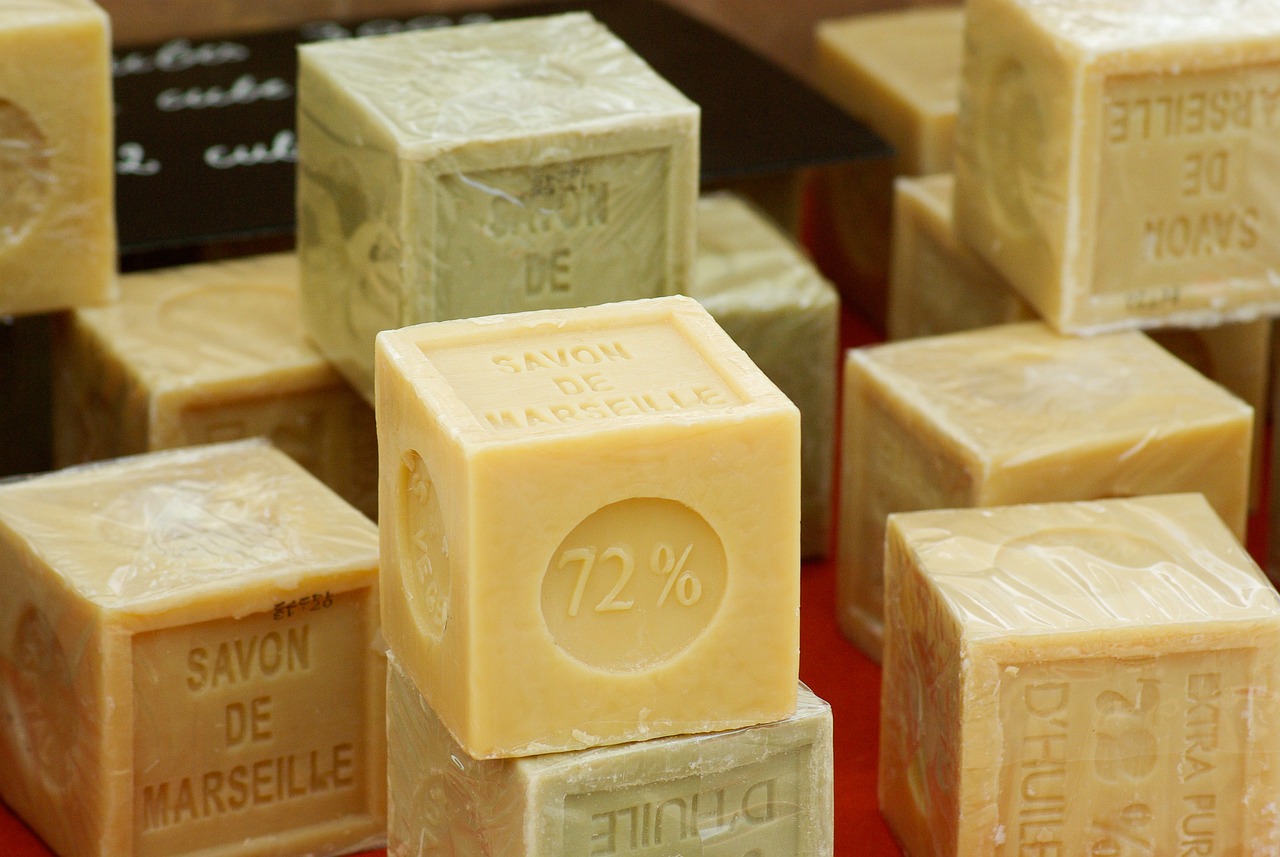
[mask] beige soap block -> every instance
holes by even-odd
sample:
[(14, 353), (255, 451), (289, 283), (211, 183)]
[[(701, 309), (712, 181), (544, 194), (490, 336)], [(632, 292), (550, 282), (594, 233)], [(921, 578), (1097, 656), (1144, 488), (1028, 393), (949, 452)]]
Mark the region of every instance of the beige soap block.
[(378, 544), (375, 526), (263, 440), (155, 453), (70, 469), (0, 486), (0, 567), (6, 570), (0, 612), (0, 796), (62, 857), (335, 854), (375, 845), (385, 825), (384, 658), (376, 649)]
[(1245, 536), (1253, 409), (1138, 332), (1122, 332), (1087, 338), (1060, 336), (1040, 322), (1030, 322), (849, 350), (845, 366), (837, 609), (843, 632), (875, 658), (880, 653), (885, 518), (895, 512), (1201, 491), (1238, 537)]
[(147, 451), (265, 435), (368, 516), (377, 516), (377, 450), (373, 410), (305, 339), (298, 293), (298, 264), (294, 254), (275, 254), (230, 261), (207, 263), (122, 276), (120, 300), (108, 307), (79, 310), (61, 323), (54, 353), (55, 463), (60, 466)]
[(830, 857), (833, 853), (833, 776), (831, 708), (801, 684), (795, 714), (778, 722), (724, 732), (676, 736), (580, 751), (514, 759), (474, 760), (456, 744), (393, 656), (389, 660), (387, 699), (389, 758), (389, 857), (423, 857), (446, 854), (482, 854), (488, 857), (580, 857), (631, 854), (768, 855), (776, 857)]
[(840, 302), (834, 287), (817, 270), (793, 241), (748, 204), (728, 194), (705, 195), (699, 202), (697, 248), (690, 296), (698, 300), (716, 321), (800, 410), (802, 431), (802, 469), (801, 544), (803, 557), (818, 557), (827, 554), (832, 514), (832, 463), (834, 459)]
[(814, 81), (823, 94), (866, 123), (896, 149), (894, 160), (870, 161), (819, 170), (814, 184), (824, 202), (833, 232), (854, 276), (849, 283), (842, 283), (847, 300), (880, 326), (885, 318), (885, 284), (891, 262), (893, 181), (896, 174), (922, 175), (951, 169), (962, 46), (963, 13), (959, 5), (901, 9), (820, 21), (815, 31)]
[(308, 330), (324, 352), (371, 402), (376, 332), (430, 321), (684, 293), (694, 250), (693, 222), (698, 182), (699, 110), (587, 13), (570, 14), (315, 44), (299, 49), (299, 247)]
[[(954, 236), (952, 217), (954, 179), (949, 173), (919, 178), (900, 178), (895, 187), (894, 265), (890, 281), (888, 330), (891, 339), (936, 335), (1004, 323), (1036, 319), (1036, 312), (987, 263)], [(1148, 331), (1152, 339), (1209, 378), (1221, 384), (1254, 408), (1255, 423), (1250, 484), (1250, 509), (1261, 503), (1261, 494), (1271, 331), (1271, 321), (1261, 319), (1202, 328), (1172, 327)]]
[(1275, 283), (1280, 276), (1280, 198), (1272, 191), (1280, 172), (1280, 150), (1273, 142), (1280, 125), (1280, 5), (1270, 0), (1241, 9), (1234, 0), (1114, 3), (1107, 0), (976, 0), (967, 6), (967, 33), (956, 156), (956, 224), (961, 237), (985, 257), (1059, 330), (1078, 332), (1139, 326), (1204, 325), (1280, 312)]
[(798, 666), (800, 431), (798, 410), (692, 299), (678, 296), (568, 310), (552, 310), (420, 325), (379, 335), (377, 372), (383, 562), (382, 615), (386, 642), (460, 744), (474, 757), (518, 756), (750, 725), (787, 717), (794, 709)]
[(105, 12), (88, 0), (22, 0), (0, 4), (0, 315), (22, 315), (106, 302), (113, 297), (116, 260), (113, 130), (109, 24)]
[(976, 855), (1256, 855), (1280, 853), (1275, 797), (1280, 787), (1280, 597), (1200, 495), (1176, 495), (1111, 501), (916, 513), (893, 516), (889, 525), (879, 792), (882, 812), (910, 857)]

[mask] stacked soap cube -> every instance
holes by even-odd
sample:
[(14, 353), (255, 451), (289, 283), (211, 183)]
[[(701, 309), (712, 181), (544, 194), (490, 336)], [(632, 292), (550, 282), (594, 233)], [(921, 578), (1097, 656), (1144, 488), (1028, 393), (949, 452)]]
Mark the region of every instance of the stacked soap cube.
[[(623, 837), (789, 838), (796, 853), (825, 853), (830, 849), (828, 713), (806, 691), (798, 711), (799, 427), (797, 410), (691, 298), (671, 297), (566, 311), (552, 310), (421, 325), (379, 335), (377, 365), (383, 560), (383, 627), (394, 665), (391, 695), (391, 842), (407, 848), (449, 832), (509, 844), (500, 854), (563, 854), (558, 837), (577, 837), (571, 852)], [(532, 844), (514, 834), (547, 812), (551, 801), (567, 812)], [(518, 808), (518, 823), (477, 810), (493, 801)], [(447, 797), (443, 809), (414, 795), (424, 787)], [(396, 751), (433, 741), (437, 749), (417, 753)], [(430, 760), (456, 753), (454, 768)]]

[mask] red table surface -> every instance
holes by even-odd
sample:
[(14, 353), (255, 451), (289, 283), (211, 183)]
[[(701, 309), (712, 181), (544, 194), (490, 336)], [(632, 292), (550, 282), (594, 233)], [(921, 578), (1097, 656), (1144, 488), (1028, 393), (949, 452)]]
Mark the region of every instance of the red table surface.
[[(895, 857), (901, 853), (878, 810), (876, 794), (880, 680), (880, 668), (842, 637), (835, 616), (835, 556), (803, 565), (802, 584), (800, 677), (817, 695), (832, 705), (834, 720), (834, 800), (836, 857)], [(49, 857), (52, 853), (4, 804), (0, 802), (0, 857)], [(812, 195), (806, 210), (805, 239), (817, 262), (827, 275), (837, 281), (843, 276), (842, 262), (829, 234), (814, 226), (823, 220)], [(842, 316), (841, 346), (852, 347), (877, 342), (881, 335), (866, 321), (847, 309)], [(1266, 514), (1267, 503), (1265, 495), (1260, 510), (1249, 518), (1248, 548), (1259, 564), (1265, 562)], [(385, 850), (361, 852), (368, 857), (383, 857)]]

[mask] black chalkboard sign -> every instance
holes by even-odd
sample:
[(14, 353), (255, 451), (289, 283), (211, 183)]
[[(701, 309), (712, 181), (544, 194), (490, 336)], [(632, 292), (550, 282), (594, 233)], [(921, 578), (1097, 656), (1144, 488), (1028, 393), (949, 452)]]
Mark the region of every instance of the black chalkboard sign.
[(705, 183), (779, 173), (806, 166), (888, 155), (888, 147), (873, 133), (775, 65), (687, 15), (656, 0), (592, 0), (503, 7), (492, 12), (370, 20), (357, 23), (315, 22), (294, 29), (200, 42), (183, 39), (117, 53), (113, 59), (117, 146), (117, 219), (122, 256), (293, 232), (294, 223), (295, 109), (296, 47), (299, 43), (586, 9), (607, 25), (663, 75), (703, 108), (701, 174)]

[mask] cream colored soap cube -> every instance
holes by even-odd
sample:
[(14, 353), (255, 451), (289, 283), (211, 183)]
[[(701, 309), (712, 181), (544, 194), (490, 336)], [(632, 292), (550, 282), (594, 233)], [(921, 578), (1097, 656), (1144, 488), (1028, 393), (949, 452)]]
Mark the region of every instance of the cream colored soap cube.
[(879, 793), (881, 810), (910, 857), (975, 855), (1162, 854), (1280, 854), (1275, 796), (1280, 787), (1280, 597), (1201, 496), (1175, 496), (894, 515), (889, 525)]
[(284, 455), (260, 440), (133, 456), (0, 485), (0, 566), (5, 573), (0, 595), (0, 797), (62, 857), (171, 857), (177, 855), (339, 854), (376, 845), (385, 827), (384, 657), (377, 650), (377, 528)]
[(836, 422), (836, 377), (840, 306), (838, 294), (793, 241), (748, 204), (729, 194), (704, 195), (698, 207), (698, 240), (692, 285), (689, 292), (780, 389), (798, 406), (802, 417), (802, 554), (807, 557), (824, 556), (828, 549), (832, 511), (832, 463), (834, 459)]
[(456, 744), (393, 656), (388, 671), (389, 808), (389, 856), (402, 857), (471, 852), (498, 857), (581, 857), (622, 853), (731, 855), (766, 854), (781, 857), (830, 857), (833, 853), (833, 785), (831, 707), (800, 685), (796, 713), (782, 721), (724, 732), (669, 737), (565, 753), (513, 759), (474, 760)]
[(103, 303), (113, 297), (116, 261), (113, 126), (109, 23), (106, 14), (90, 0), (21, 0), (0, 5), (0, 316), (28, 314)]
[(678, 734), (721, 730), (781, 719), (794, 709), (798, 666), (800, 431), (798, 411), (693, 299), (677, 296), (570, 310), (554, 310), (428, 324), (382, 333), (378, 341), (378, 403), (383, 561), (382, 614), (386, 642), (459, 743), (475, 758), (521, 756)]
[(883, 326), (886, 312), (885, 285), (891, 262), (893, 182), (896, 175), (922, 175), (951, 169), (962, 47), (963, 11), (959, 6), (939, 6), (924, 8), (906, 8), (820, 21), (815, 32), (814, 81), (821, 91), (847, 111), (862, 120), (895, 148), (895, 158), (820, 169), (814, 191), (824, 205), (832, 234), (852, 273), (840, 283), (848, 302), (856, 306), (878, 326)]
[(123, 275), (119, 301), (107, 307), (79, 310), (60, 323), (54, 351), (54, 410), (55, 462), (58, 466), (147, 451), (265, 435), (368, 516), (377, 516), (377, 452), (373, 410), (305, 338), (298, 292), (298, 263), (293, 253), (223, 261)]
[[(952, 213), (954, 181), (950, 173), (920, 178), (900, 178), (896, 184), (895, 215), (895, 256), (889, 295), (889, 334), (891, 339), (936, 335), (1003, 323), (1036, 319), (1037, 314), (1004, 279), (954, 235)], [(1232, 391), (1254, 409), (1255, 422), (1250, 485), (1250, 509), (1260, 505), (1263, 480), (1263, 446), (1267, 408), (1271, 321), (1261, 319), (1248, 322), (1226, 323), (1208, 327), (1170, 327), (1147, 331), (1151, 338), (1198, 371)]]
[(376, 332), (429, 321), (674, 294), (687, 290), (698, 182), (699, 110), (586, 12), (308, 45), (301, 48), (299, 76), (299, 247), (308, 330), (325, 353), (371, 402)]
[(881, 643), (884, 524), (893, 512), (1201, 491), (1238, 537), (1245, 534), (1253, 414), (1247, 405), (1136, 331), (1081, 338), (1058, 335), (1041, 322), (1028, 322), (852, 350), (846, 358), (838, 577), (838, 612), (843, 632), (875, 658)]
[(1055, 329), (1074, 332), (1242, 320), (1280, 312), (1280, 198), (1272, 191), (1280, 174), (1280, 148), (1273, 143), (1280, 126), (1280, 3), (1262, 2), (1243, 8), (1231, 0), (1114, 3), (1107, 0), (976, 0), (967, 6), (966, 47), (956, 159), (956, 223), (960, 236), (999, 269)]

